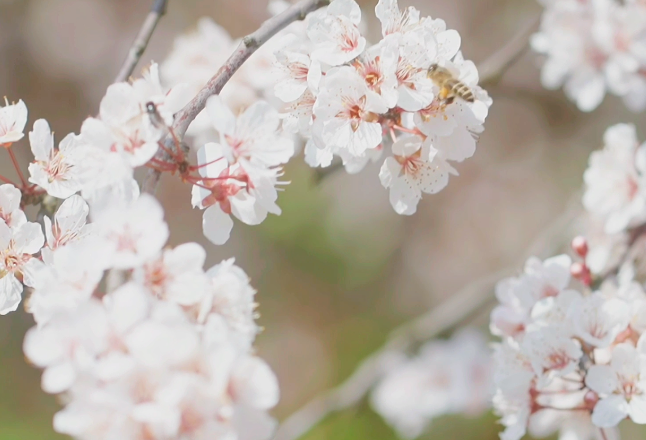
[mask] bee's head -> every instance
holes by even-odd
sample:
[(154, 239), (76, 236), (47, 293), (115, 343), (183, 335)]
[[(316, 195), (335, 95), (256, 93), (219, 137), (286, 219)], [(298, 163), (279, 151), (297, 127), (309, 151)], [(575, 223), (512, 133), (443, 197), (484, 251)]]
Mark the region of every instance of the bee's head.
[(154, 102), (150, 101), (145, 104), (146, 111), (149, 113), (155, 113), (156, 111), (156, 106)]
[(428, 72), (431, 73), (435, 72), (438, 69), (439, 65), (437, 64), (433, 64), (428, 68)]

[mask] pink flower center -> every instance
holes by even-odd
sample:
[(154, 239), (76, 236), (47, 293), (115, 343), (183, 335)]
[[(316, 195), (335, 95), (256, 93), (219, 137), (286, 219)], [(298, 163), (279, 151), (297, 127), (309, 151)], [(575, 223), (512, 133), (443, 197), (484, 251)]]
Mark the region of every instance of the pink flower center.
[(60, 152), (56, 152), (49, 162), (44, 165), (44, 170), (48, 177), (48, 181), (51, 183), (55, 181), (62, 181), (67, 180), (67, 173), (71, 170), (72, 166), (65, 162), (63, 156)]
[(128, 252), (137, 253), (137, 241), (140, 234), (136, 233), (130, 229), (129, 225), (125, 225), (123, 229), (123, 233), (114, 235), (111, 237), (116, 241), (117, 245), (117, 252)]
[(292, 63), (287, 66), (289, 71), (292, 78), (304, 81), (307, 79), (309, 68), (307, 65), (300, 63)]
[(367, 112), (364, 110), (366, 102), (366, 96), (364, 95), (357, 101), (344, 96), (342, 99), (344, 109), (339, 112), (336, 116), (338, 118), (346, 119), (350, 121), (352, 130), (356, 132), (358, 129), (362, 121), (371, 122), (376, 122), (380, 118), (375, 113)]
[(357, 49), (359, 45), (359, 37), (358, 32), (354, 32), (350, 33), (343, 33), (339, 42), (339, 46), (343, 52), (351, 52)]
[(404, 60), (400, 58), (396, 72), (396, 75), (400, 83), (413, 90), (417, 89), (413, 80), (416, 75), (420, 72), (420, 69), (413, 66), (404, 62)]
[(412, 176), (416, 176), (419, 171), (424, 167), (425, 163), (421, 159), (421, 148), (409, 156), (400, 156), (394, 155), (395, 160), (402, 166), (402, 173), (408, 175)]
[(157, 260), (157, 261), (150, 263), (145, 266), (145, 284), (156, 296), (161, 297), (165, 289), (166, 284), (170, 278), (162, 259)]
[(548, 364), (549, 365), (548, 369), (560, 370), (566, 367), (570, 363), (570, 359), (564, 351), (559, 350), (551, 353), (547, 358)]
[(222, 171), (218, 178), (208, 180), (203, 182), (203, 186), (210, 190), (211, 194), (202, 201), (203, 206), (206, 207), (219, 203), (223, 212), (231, 215), (231, 205), (229, 197), (234, 196), (240, 191), (245, 188), (249, 189), (253, 187), (248, 176), (242, 169), (237, 170), (232, 174), (229, 168)]
[(14, 248), (13, 243), (10, 243), (9, 247), (0, 253), (0, 274), (3, 272), (14, 273), (19, 272), (23, 265), (32, 258), (31, 255), (17, 252)]
[(619, 373), (618, 378), (621, 385), (621, 389), (620, 391), (624, 396), (629, 401), (633, 396), (643, 394), (637, 385), (638, 378), (633, 376), (624, 376)]
[(554, 287), (550, 285), (547, 285), (543, 287), (541, 294), (541, 298), (555, 297), (559, 294), (559, 290)]

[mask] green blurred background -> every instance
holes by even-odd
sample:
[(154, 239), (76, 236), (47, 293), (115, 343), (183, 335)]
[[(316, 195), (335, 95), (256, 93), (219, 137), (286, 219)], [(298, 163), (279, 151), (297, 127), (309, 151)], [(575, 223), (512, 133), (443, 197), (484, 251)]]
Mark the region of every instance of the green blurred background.
[[(459, 173), (439, 195), (424, 197), (415, 216), (405, 218), (395, 214), (388, 203), (388, 193), (379, 185), (377, 164), (352, 177), (338, 172), (316, 185), (313, 172), (297, 157), (286, 169), (286, 179), (292, 182), (278, 198), (284, 215), (270, 218), (260, 226), (250, 227), (237, 223), (230, 241), (220, 248), (204, 242), (201, 232), (201, 212), (190, 209), (189, 187), (166, 175), (158, 192), (171, 227), (171, 245), (191, 240), (201, 242), (210, 254), (208, 266), (232, 255), (249, 274), (258, 292), (260, 323), (264, 328), (257, 341), (258, 352), (275, 368), (281, 384), (282, 400), (273, 413), (281, 420), (317, 394), (345, 379), (364, 358), (381, 345), (391, 329), (433, 307), (470, 281), (506, 266), (521, 268), (524, 249), (564, 207), (571, 195), (580, 187), (589, 152), (600, 147), (602, 133), (609, 124), (632, 121), (643, 128), (644, 116), (629, 113), (616, 98), (608, 98), (593, 114), (582, 114), (557, 91), (544, 91), (539, 84), (539, 59), (529, 51), (490, 92), (495, 100), (475, 157), (457, 166)], [(95, 113), (107, 85), (111, 82), (152, 1), (143, 0), (0, 0), (0, 96), (25, 100), (30, 112), (28, 130), (37, 118), (47, 118), (60, 141), (67, 132), (78, 131), (83, 118)], [(51, 419), (58, 406), (55, 398), (40, 391), (40, 373), (25, 362), (21, 349), (23, 335), (33, 322), (22, 309), (0, 319), (0, 440), (61, 438), (51, 429)], [(465, 57), (480, 63), (542, 10), (534, 0), (400, 0), (402, 6), (415, 5), (423, 14), (445, 19), (448, 26), (461, 32)], [(168, 14), (163, 20), (142, 63), (164, 60), (176, 35), (193, 27), (199, 17), (209, 15), (236, 37), (242, 36), (267, 18), (265, 0), (171, 0)], [(358, 407), (332, 415), (306, 435), (305, 439), (396, 439), (396, 435), (364, 401)], [(492, 414), (473, 419), (451, 416), (434, 421), (424, 439), (495, 439), (499, 428)], [(370, 35), (378, 35), (371, 1), (362, 1)], [(32, 157), (24, 140), (17, 153), (25, 167)], [(11, 173), (6, 157), (0, 155), (0, 173)], [(474, 323), (486, 331), (486, 317)], [(636, 430), (624, 438), (641, 438)]]

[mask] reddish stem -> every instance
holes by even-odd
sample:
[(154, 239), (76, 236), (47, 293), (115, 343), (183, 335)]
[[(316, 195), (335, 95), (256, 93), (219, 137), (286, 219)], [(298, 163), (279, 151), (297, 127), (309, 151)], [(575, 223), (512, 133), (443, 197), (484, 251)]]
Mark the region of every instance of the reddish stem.
[(208, 166), (221, 160), (225, 158), (224, 157), (220, 157), (220, 158), (214, 160), (200, 165), (191, 166), (190, 169), (193, 170), (197, 170), (204, 167)]
[(396, 134), (395, 133), (393, 127), (390, 127), (389, 131), (390, 133), (391, 139), (392, 137), (393, 142), (396, 142), (397, 140)]
[(398, 125), (394, 125), (391, 127), (400, 131), (412, 134), (420, 135), (422, 133), (418, 130), (420, 129), (411, 129)]
[(17, 160), (13, 151), (10, 147), (7, 150), (9, 154), (13, 164), (18, 174), (21, 181), (23, 188), (27, 188), (29, 184), (27, 182), (18, 164)]

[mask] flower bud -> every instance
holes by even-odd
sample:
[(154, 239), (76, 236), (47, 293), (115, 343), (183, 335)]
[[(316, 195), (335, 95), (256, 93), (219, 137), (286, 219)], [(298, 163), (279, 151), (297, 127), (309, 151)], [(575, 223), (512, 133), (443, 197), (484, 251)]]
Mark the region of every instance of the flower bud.
[(583, 258), (585, 258), (589, 250), (587, 240), (584, 236), (577, 236), (572, 240), (571, 245), (572, 249), (574, 250), (576, 254)]

